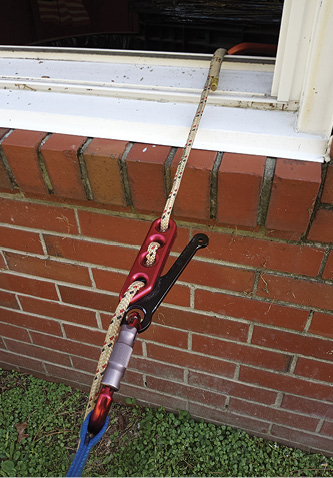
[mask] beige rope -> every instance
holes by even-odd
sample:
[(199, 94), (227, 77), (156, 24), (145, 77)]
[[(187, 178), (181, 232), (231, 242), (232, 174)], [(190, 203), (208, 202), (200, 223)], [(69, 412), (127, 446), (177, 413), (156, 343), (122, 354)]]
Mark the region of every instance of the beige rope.
[[(172, 187), (165, 205), (161, 220), (161, 231), (164, 232), (168, 229), (170, 218), (174, 204), (190, 152), (191, 151), (201, 118), (203, 114), (204, 110), (210, 90), (214, 91), (217, 89), (220, 69), (226, 50), (221, 48), (221, 49), (216, 50), (212, 58), (206, 82), (203, 89), (198, 107), (191, 126), (183, 152), (174, 177)], [(160, 244), (155, 242), (150, 244), (146, 258), (147, 265), (151, 266), (155, 262), (157, 250), (160, 246)]]
[(155, 262), (156, 255), (157, 251), (160, 246), (160, 243), (154, 241), (150, 243), (148, 247), (148, 251), (146, 257), (146, 266), (151, 267)]
[(91, 388), (88, 402), (85, 414), (85, 418), (94, 407), (99, 394), (102, 377), (109, 361), (113, 346), (116, 340), (121, 322), (125, 312), (127, 309), (133, 297), (145, 284), (141, 281), (135, 281), (130, 286), (119, 303), (112, 318), (106, 335), (104, 343), (99, 360), (95, 376)]
[[(174, 178), (172, 188), (168, 197), (161, 219), (161, 229), (163, 233), (168, 229), (170, 217), (184, 171), (199, 125), (207, 100), (210, 90), (214, 91), (217, 89), (219, 73), (222, 61), (226, 52), (226, 49), (218, 49), (214, 54), (211, 61), (207, 78), (193, 122)], [(91, 387), (89, 399), (85, 414), (85, 418), (94, 407), (99, 394), (102, 377), (106, 368), (115, 342), (118, 334), (120, 325), (125, 312), (136, 292), (142, 288), (145, 284), (141, 281), (135, 281), (127, 290), (119, 304), (111, 320), (106, 336), (97, 367), (96, 374)], [(155, 261), (157, 251), (160, 246), (159, 242), (153, 242), (149, 245), (146, 257), (146, 262), (147, 266), (152, 266)]]
[(170, 193), (167, 199), (161, 220), (161, 229), (163, 233), (168, 229), (170, 217), (179, 188), (184, 171), (199, 125), (207, 100), (210, 90), (214, 91), (217, 89), (219, 73), (223, 59), (226, 53), (225, 49), (219, 48), (221, 49), (216, 50), (212, 58), (206, 82), (203, 89), (198, 107), (195, 115), (192, 124), (182, 155), (180, 162), (179, 162)]

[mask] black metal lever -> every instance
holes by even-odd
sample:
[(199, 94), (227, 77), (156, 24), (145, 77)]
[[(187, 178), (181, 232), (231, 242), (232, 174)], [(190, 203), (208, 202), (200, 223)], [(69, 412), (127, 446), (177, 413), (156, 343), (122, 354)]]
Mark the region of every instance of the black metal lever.
[(206, 234), (200, 233), (194, 236), (174, 263), (168, 272), (163, 276), (157, 279), (154, 289), (147, 295), (138, 301), (129, 306), (124, 316), (123, 323), (126, 323), (128, 319), (135, 316), (139, 316), (141, 320), (140, 328), (138, 330), (139, 333), (145, 331), (151, 323), (153, 315), (172, 287), (179, 277), (194, 255), (198, 250), (207, 247), (209, 240)]

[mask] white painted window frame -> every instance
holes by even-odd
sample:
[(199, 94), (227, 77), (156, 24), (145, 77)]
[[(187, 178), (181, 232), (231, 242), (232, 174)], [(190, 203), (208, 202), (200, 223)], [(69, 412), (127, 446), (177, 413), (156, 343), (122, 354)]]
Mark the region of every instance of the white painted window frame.
[[(160, 144), (182, 147), (184, 144), (208, 69), (210, 55), (114, 51), (0, 47), (0, 126)], [(195, 143), (194, 148), (317, 161), (327, 160), (327, 148), (333, 124), (333, 57), (330, 53), (330, 47), (333, 43), (333, 0), (285, 0), (276, 64), (273, 59), (235, 56), (226, 56), (222, 66), (219, 89), (210, 95)]]
[(299, 104), (296, 130), (306, 133), (320, 134), (329, 137), (332, 133), (333, 117), (333, 0), (285, 0), (282, 19), (275, 70), (271, 94), (282, 102), (295, 101)]

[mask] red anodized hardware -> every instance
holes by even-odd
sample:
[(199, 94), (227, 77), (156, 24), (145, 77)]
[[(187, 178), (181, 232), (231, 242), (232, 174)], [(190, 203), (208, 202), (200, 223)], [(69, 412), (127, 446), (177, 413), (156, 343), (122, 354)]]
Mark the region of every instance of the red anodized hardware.
[(102, 428), (104, 424), (112, 403), (112, 400), (114, 391), (108, 386), (103, 386), (101, 390), (95, 406), (91, 416), (90, 417), (88, 427), (88, 431), (94, 435), (97, 435)]
[[(160, 228), (161, 219), (156, 219), (152, 224), (138, 254), (128, 276), (120, 293), (120, 301), (128, 288), (134, 281), (141, 280), (145, 282), (145, 286), (136, 293), (131, 302), (132, 303), (149, 294), (154, 288), (157, 279), (160, 277), (171, 250), (173, 244), (177, 234), (177, 227), (175, 222), (170, 219), (169, 224), (169, 228), (163, 233)], [(157, 242), (161, 245), (157, 251), (155, 263), (149, 267), (145, 264), (148, 247), (151, 242)]]

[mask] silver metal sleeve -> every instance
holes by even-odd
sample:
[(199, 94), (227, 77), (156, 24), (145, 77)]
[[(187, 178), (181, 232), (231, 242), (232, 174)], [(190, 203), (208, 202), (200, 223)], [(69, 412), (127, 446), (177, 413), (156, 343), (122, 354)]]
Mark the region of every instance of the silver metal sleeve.
[(102, 378), (102, 384), (110, 386), (113, 390), (119, 390), (120, 386), (120, 382), (126, 370), (133, 350), (133, 346), (138, 332), (136, 328), (125, 324), (120, 328), (120, 332), (110, 357), (108, 365)]

